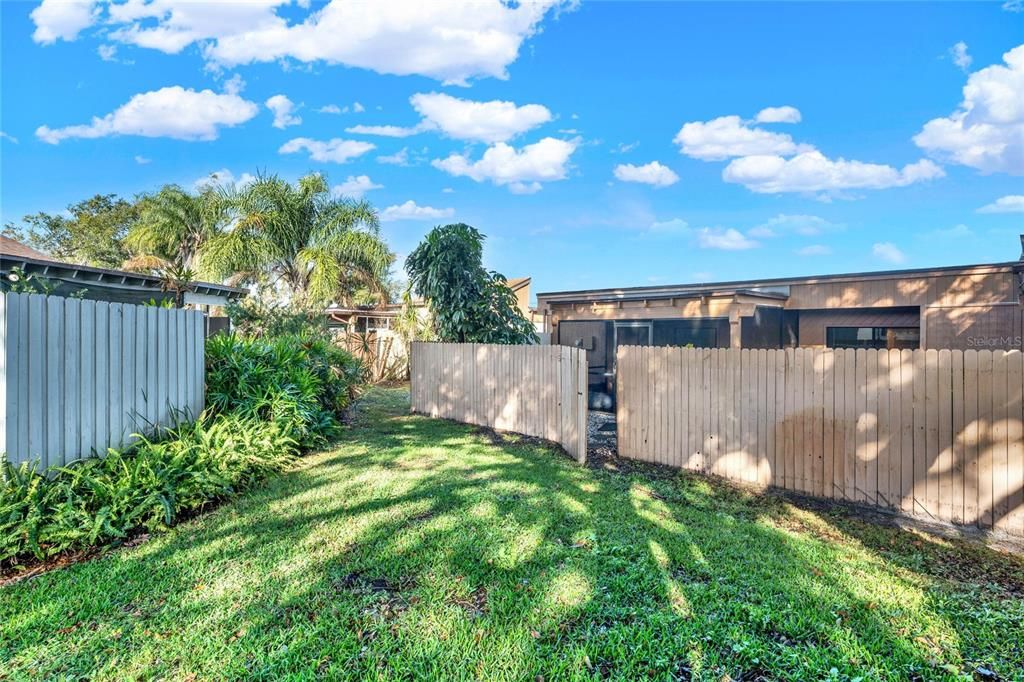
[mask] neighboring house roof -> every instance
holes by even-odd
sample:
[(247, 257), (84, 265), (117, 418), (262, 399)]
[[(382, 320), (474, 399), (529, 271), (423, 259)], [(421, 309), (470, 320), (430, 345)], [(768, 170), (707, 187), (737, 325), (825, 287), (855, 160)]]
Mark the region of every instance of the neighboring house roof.
[(993, 272), (1019, 272), (1024, 266), (1024, 260), (1010, 262), (925, 268), (819, 275), (800, 277), (774, 278), (707, 283), (611, 288), (537, 293), (537, 297), (546, 303), (649, 299), (658, 298), (707, 296), (739, 294), (783, 299), (788, 296), (790, 285), (824, 282), (858, 281), (876, 279), (909, 278), (955, 274), (983, 274)]
[(511, 278), (507, 279), (507, 287), (513, 291), (516, 291), (531, 283), (531, 277), (522, 277), (518, 278)]
[(0, 235), (0, 256), (22, 257), (37, 260), (50, 261), (54, 261), (53, 258), (20, 242), (6, 236)]
[[(8, 237), (0, 237), (0, 275), (4, 275), (14, 268), (18, 268), (29, 274), (57, 281), (62, 285), (57, 293), (65, 294), (83, 289), (87, 290), (96, 289), (107, 291), (108, 295), (100, 297), (87, 295), (87, 297), (129, 302), (143, 300), (163, 294), (164, 281), (156, 276), (120, 270), (107, 269), (58, 261)], [(241, 298), (247, 295), (248, 291), (240, 288), (205, 282), (193, 282), (190, 290), (186, 295), (186, 303), (222, 305), (227, 301)]]
[[(356, 315), (367, 315), (379, 317), (396, 316), (403, 308), (405, 303), (391, 303), (383, 305), (347, 306), (332, 306), (327, 308), (325, 312), (337, 318)], [(511, 291), (516, 292), (531, 284), (531, 277), (508, 278), (506, 284)], [(426, 307), (426, 301), (421, 298), (412, 299), (412, 307), (417, 308)]]

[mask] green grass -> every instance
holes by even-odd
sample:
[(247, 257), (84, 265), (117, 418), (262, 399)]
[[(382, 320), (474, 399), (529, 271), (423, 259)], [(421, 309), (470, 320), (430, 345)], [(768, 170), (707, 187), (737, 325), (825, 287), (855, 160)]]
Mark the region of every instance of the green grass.
[(862, 523), (838, 511), (825, 515), (693, 477), (642, 469), (629, 475), (581, 468), (547, 446), (506, 437), (499, 445), (467, 426), (407, 415), (407, 393), (397, 390), (374, 390), (358, 405), (355, 423), (335, 450), (306, 457), (295, 471), (142, 545), (35, 577), (0, 590), (0, 678), (347, 679), (724, 679), (963, 679), (982, 667), (1009, 679), (1024, 679), (1024, 562), (975, 545)]

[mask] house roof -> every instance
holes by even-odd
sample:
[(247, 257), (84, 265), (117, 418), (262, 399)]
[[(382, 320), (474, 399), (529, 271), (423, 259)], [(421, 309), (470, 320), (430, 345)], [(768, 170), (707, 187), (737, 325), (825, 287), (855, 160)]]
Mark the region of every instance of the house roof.
[(507, 287), (513, 291), (517, 291), (525, 286), (528, 286), (531, 282), (531, 277), (521, 277), (517, 278), (511, 278), (507, 279)]
[(877, 279), (907, 278), (956, 274), (980, 274), (992, 272), (1012, 272), (1024, 269), (1024, 260), (996, 263), (836, 274), (750, 280), (739, 280), (707, 283), (611, 288), (537, 293), (538, 300), (549, 302), (602, 301), (705, 296), (737, 294), (783, 298), (788, 297), (790, 285), (809, 284), (827, 281), (857, 281)]
[(6, 236), (0, 235), (0, 256), (7, 256), (28, 258), (36, 260), (47, 261), (54, 261), (55, 259), (18, 241)]
[[(24, 245), (17, 241), (6, 237), (0, 237), (0, 273), (5, 273), (14, 268), (49, 279), (59, 280), (72, 286), (105, 288), (139, 292), (146, 291), (162, 291), (164, 282), (161, 278), (151, 275), (119, 270), (115, 270), (62, 262)], [(249, 294), (245, 289), (207, 282), (192, 282), (191, 293), (193, 298), (200, 299), (208, 297), (212, 299), (237, 299)]]

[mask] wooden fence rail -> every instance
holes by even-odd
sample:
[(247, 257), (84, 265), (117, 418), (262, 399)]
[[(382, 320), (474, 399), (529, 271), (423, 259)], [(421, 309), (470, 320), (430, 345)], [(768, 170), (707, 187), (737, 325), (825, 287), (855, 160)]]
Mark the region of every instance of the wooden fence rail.
[(560, 443), (578, 461), (585, 461), (587, 442), (587, 364), (584, 350), (561, 346), (533, 345), (515, 346), (480, 344), (415, 343), (412, 348), (411, 365), (411, 392), (412, 410), (417, 413), (526, 434)]
[(149, 433), (183, 415), (197, 416), (204, 404), (204, 326), (201, 312), (29, 294), (0, 293), (0, 449), (11, 462), (39, 459), (42, 466), (60, 465), (128, 444), (132, 433)]
[(782, 488), (824, 498), (840, 499), (948, 522), (1024, 534), (1024, 364), (1021, 351), (957, 350), (762, 350), (620, 347), (617, 354), (618, 450), (622, 456), (715, 474), (728, 478)]

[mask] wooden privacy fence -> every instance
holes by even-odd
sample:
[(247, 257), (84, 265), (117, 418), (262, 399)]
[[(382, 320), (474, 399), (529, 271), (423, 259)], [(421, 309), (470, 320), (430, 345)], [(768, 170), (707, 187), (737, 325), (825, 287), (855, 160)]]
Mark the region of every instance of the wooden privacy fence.
[(60, 465), (127, 444), (131, 433), (151, 433), (157, 425), (165, 425), (182, 415), (196, 416), (204, 406), (204, 326), (201, 312), (38, 295), (0, 293), (0, 444), (10, 462), (39, 459), (42, 466)]
[(943, 521), (1024, 534), (1024, 415), (1022, 354), (1018, 351), (932, 350), (762, 350), (620, 347), (617, 354), (618, 448), (621, 455), (823, 497), (851, 501)]
[(418, 413), (535, 436), (559, 443), (581, 463), (586, 459), (587, 435), (587, 364), (584, 350), (562, 346), (425, 343), (413, 343), (411, 362), (411, 392), (412, 410)]

